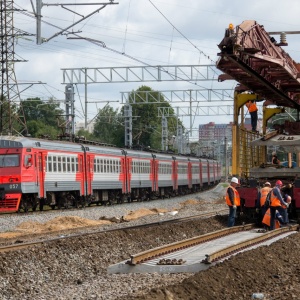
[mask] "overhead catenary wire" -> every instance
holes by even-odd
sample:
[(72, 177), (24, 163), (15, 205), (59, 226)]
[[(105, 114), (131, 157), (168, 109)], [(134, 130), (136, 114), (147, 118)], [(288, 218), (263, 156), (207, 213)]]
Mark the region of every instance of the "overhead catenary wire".
[[(126, 28), (125, 37), (123, 45), (123, 51), (121, 52), (111, 47), (107, 47), (106, 44), (100, 41), (97, 41), (96, 44), (109, 51), (118, 54), (131, 60), (134, 60), (140, 63), (149, 67), (156, 68), (158, 68), (157, 67), (145, 62), (141, 59), (131, 55), (128, 55), (125, 50), (126, 46), (127, 38), (127, 26)], [(186, 37), (172, 24), (171, 24), (173, 29), (172, 30), (172, 38), (170, 50), (169, 54), (168, 65), (169, 65), (171, 50), (172, 52), (173, 42), (174, 32), (175, 30), (179, 32), (189, 43), (193, 45), (193, 46), (200, 54), (205, 56), (209, 58), (206, 54), (195, 45)], [(201, 85), (196, 82), (179, 77), (181, 76), (176, 75), (177, 79), (181, 79), (183, 81), (191, 83), (195, 86), (203, 88), (207, 88), (206, 87)], [(52, 26), (56, 28), (61, 29), (59, 26), (51, 24), (52, 23), (42, 20), (42, 22), (50, 26)], [(166, 73), (172, 77), (174, 78), (175, 75), (170, 73), (167, 69), (161, 68), (161, 71)], [(74, 35), (79, 37), (79, 35), (73, 32), (66, 31), (66, 34), (69, 34)], [(127, 19), (128, 24), (130, 3), (129, 3)], [(86, 38), (82, 38), (87, 40), (89, 39)], [(85, 26), (88, 23), (86, 22)], [(89, 40), (90, 42), (93, 39)]]
[[(153, 66), (137, 58), (127, 54), (125, 52), (121, 52), (115, 49), (106, 46), (104, 42), (93, 39), (82, 37), (76, 33), (74, 32), (69, 32), (67, 31), (69, 34), (74, 35), (78, 38), (86, 40), (110, 51), (124, 56), (128, 58), (136, 61), (144, 65), (155, 68), (155, 66)], [(202, 88), (207, 88), (205, 87), (200, 85), (195, 82), (181, 78), (179, 77), (181, 76), (176, 75), (176, 77), (184, 81), (192, 83), (192, 84)], [(57, 29), (61, 30), (63, 29), (58, 26), (50, 23), (46, 21), (42, 20), (42, 22)], [(162, 67), (161, 70), (171, 76), (175, 76), (175, 75), (168, 72), (168, 70), (164, 70)], [(192, 43), (186, 38), (188, 41), (202, 53), (206, 56), (204, 52), (199, 49)], [(33, 17), (32, 16), (32, 15), (27, 13), (26, 15)], [(174, 25), (175, 30), (179, 31)], [(68, 38), (71, 39), (73, 38)]]
[(127, 16), (126, 25), (124, 37), (122, 52), (123, 52), (124, 54), (125, 50), (127, 35), (127, 29), (128, 25), (129, 17), (130, 10), (131, 0), (129, 0), (128, 9)]
[(183, 37), (196, 49), (204, 56), (208, 59), (213, 63), (215, 63), (215, 61), (211, 60), (209, 56), (207, 55), (193, 43), (178, 29), (175, 26), (167, 17), (163, 14), (151, 0), (148, 0), (153, 6), (164, 18), (179, 34)]

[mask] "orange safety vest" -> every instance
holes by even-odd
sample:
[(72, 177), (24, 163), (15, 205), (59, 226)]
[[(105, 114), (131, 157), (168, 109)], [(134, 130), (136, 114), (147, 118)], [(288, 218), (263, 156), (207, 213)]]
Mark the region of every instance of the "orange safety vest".
[(258, 110), (256, 105), (253, 101), (253, 103), (251, 102), (247, 102), (246, 105), (250, 113), (253, 112), (257, 111)]
[(271, 193), (271, 197), (270, 202), (271, 200), (270, 206), (275, 207), (282, 206), (279, 198), (274, 195), (274, 189)]
[(227, 205), (232, 206), (232, 204), (229, 198), (228, 191), (229, 187), (230, 188), (233, 190), (234, 194), (234, 202), (236, 206), (240, 206), (240, 196), (238, 192), (233, 186), (229, 186), (227, 190), (225, 198)]
[[(262, 223), (270, 227), (271, 214), (270, 213), (270, 207), (266, 212), (263, 218)], [(278, 228), (280, 228), (280, 223), (276, 218), (275, 221), (275, 226), (276, 230)]]
[(268, 194), (272, 189), (271, 187), (266, 187), (268, 186), (264, 187), (261, 190), (260, 203), (260, 207), (264, 206), (266, 198)]

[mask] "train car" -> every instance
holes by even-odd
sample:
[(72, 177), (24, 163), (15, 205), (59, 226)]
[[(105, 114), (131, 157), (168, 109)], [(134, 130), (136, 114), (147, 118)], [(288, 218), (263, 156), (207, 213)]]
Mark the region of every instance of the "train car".
[(0, 136), (0, 211), (36, 210), (38, 206), (41, 211), (46, 204), (52, 208), (67, 208), (73, 206), (83, 206), (92, 204), (121, 203), (125, 201), (140, 201), (174, 196), (180, 194), (185, 194), (205, 188), (220, 181), (217, 162), (212, 160), (206, 160), (177, 155), (173, 155), (128, 149), (120, 149), (113, 147), (99, 146), (93, 144), (46, 140), (23, 137)]

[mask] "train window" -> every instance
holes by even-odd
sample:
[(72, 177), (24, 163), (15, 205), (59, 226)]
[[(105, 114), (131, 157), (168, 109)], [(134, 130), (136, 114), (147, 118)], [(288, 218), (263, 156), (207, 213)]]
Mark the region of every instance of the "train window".
[(78, 172), (79, 168), (78, 158), (76, 157), (75, 167), (75, 171)]
[(53, 156), (53, 172), (57, 172), (57, 157), (55, 156)]
[(99, 172), (97, 170), (98, 163), (98, 159), (96, 158), (94, 158), (94, 173), (95, 173)]
[(66, 157), (62, 157), (62, 171), (65, 172), (66, 172)]
[(71, 172), (75, 173), (75, 158), (73, 157), (71, 157)]
[(71, 158), (69, 157), (65, 158), (67, 159), (67, 172), (70, 173), (71, 171)]
[(59, 156), (57, 158), (57, 164), (58, 166), (57, 171), (60, 172), (62, 171), (62, 163), (61, 165), (62, 158), (63, 157)]
[(0, 155), (0, 167), (15, 167), (19, 166), (19, 155), (17, 154), (7, 154), (5, 155)]
[(31, 167), (32, 163), (33, 163), (32, 159), (32, 155), (25, 155), (24, 160), (24, 165), (26, 168)]
[(158, 173), (160, 174), (164, 174), (165, 170), (165, 164), (160, 164), (159, 166)]
[(46, 163), (47, 165), (47, 172), (52, 172), (52, 156), (48, 156), (47, 159)]
[(103, 173), (103, 161), (104, 160), (100, 159), (100, 173)]

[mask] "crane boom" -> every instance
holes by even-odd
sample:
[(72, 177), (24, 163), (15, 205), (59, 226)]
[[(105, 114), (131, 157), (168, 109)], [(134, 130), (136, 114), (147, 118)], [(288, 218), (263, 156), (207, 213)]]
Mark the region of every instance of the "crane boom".
[[(263, 26), (252, 20), (246, 20), (234, 29), (232, 25), (225, 32), (225, 36), (218, 46), (221, 51), (218, 55), (220, 57), (217, 63), (217, 68), (224, 72), (232, 79), (234, 79), (263, 98), (269, 101), (269, 103), (281, 106), (294, 108), (300, 111), (300, 64), (296, 63), (277, 43), (275, 39), (266, 32)], [(221, 75), (220, 80), (225, 77)]]

